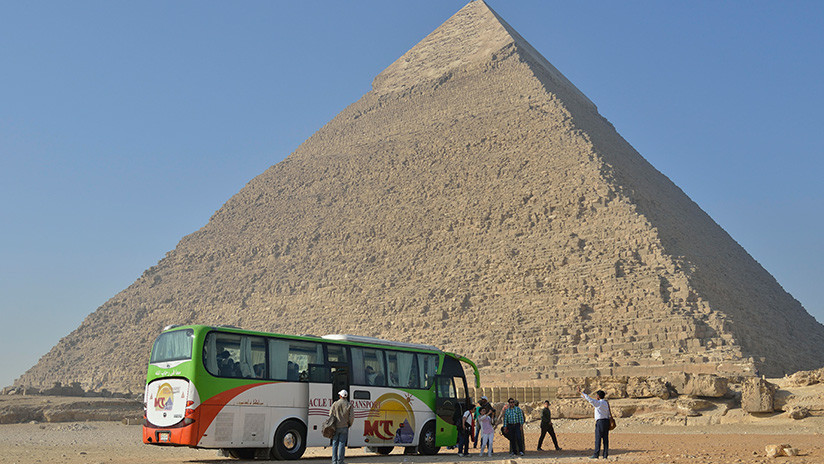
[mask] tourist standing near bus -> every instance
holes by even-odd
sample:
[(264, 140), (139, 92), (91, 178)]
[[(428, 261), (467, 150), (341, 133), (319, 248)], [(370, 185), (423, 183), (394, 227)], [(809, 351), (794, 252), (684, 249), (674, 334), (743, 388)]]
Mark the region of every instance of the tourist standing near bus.
[(480, 416), (478, 422), (478, 428), (480, 432), (480, 438), (481, 444), (480, 455), (483, 456), (485, 448), (488, 454), (491, 458), (493, 451), (494, 430), (493, 423), (493, 414), (491, 406), (487, 403), (480, 409)]
[(474, 407), (470, 405), (468, 408), (464, 409), (462, 404), (460, 408), (462, 411), (460, 421), (458, 428), (458, 456), (469, 456), (468, 445), (472, 432), (472, 428), (474, 423), (474, 419), (473, 415)]
[(603, 442), (603, 458), (607, 460), (609, 443), (610, 409), (609, 404), (605, 399), (605, 393), (602, 389), (595, 392), (597, 398), (593, 398), (585, 394), (579, 386), (578, 391), (584, 399), (594, 406), (594, 416), (596, 421), (595, 436), (595, 449), (593, 454), (589, 459), (598, 459), (601, 447), (601, 442)]
[(351, 404), (348, 400), (348, 394), (346, 390), (342, 390), (338, 393), (339, 399), (334, 402), (330, 410), (330, 416), (334, 416), (336, 420), (336, 432), (332, 439), (332, 464), (344, 464), (345, 449), (348, 443), (348, 432), (353, 423), (354, 417)]
[(517, 400), (510, 400), (509, 405), (504, 414), (503, 427), (506, 428), (508, 437), (511, 445), (511, 453), (513, 456), (518, 455), (523, 456), (525, 451), (524, 444), (524, 440), (522, 427), (525, 422), (525, 417), (520, 407)]
[[(478, 402), (475, 408), (475, 420), (474, 443), (474, 447), (477, 448), (479, 440), (481, 433), (479, 422), (481, 415), (480, 410), (485, 406), (489, 405), (488, 399), (486, 396), (482, 396)], [(492, 418), (494, 419), (494, 415)]]

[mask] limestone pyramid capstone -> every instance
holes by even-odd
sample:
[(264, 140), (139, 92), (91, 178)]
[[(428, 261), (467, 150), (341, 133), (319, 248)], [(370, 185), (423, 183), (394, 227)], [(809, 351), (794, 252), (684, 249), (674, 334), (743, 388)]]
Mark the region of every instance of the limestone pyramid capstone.
[(179, 245), (128, 287), (99, 307), (15, 383), (49, 387), (54, 382), (80, 381), (85, 388), (142, 391), (151, 342), (165, 325), (198, 322), (293, 334), (349, 333), (437, 345), (478, 361), (485, 382), (527, 383), (571, 375), (644, 375), (674, 371), (779, 375), (824, 366), (824, 328), (761, 266), (681, 190), (637, 153), (598, 112), (596, 106), (483, 1), (471, 2), (373, 79), (372, 89), (312, 135), (296, 151), (249, 182), (214, 214), (206, 226), (182, 239)]

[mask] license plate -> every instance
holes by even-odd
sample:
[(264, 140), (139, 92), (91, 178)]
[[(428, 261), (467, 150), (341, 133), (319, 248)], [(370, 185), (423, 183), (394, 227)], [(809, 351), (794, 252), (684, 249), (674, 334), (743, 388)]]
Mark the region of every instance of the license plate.
[(170, 432), (159, 432), (159, 437), (158, 435), (159, 442), (169, 442), (170, 440)]

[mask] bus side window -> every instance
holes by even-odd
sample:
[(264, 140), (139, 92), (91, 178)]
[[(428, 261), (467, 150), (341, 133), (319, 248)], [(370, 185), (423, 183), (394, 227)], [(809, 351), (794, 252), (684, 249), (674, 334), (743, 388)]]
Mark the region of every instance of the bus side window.
[(320, 343), (278, 339), (269, 339), (269, 362), (271, 378), (277, 380), (309, 382), (312, 376), (311, 365), (324, 365), (323, 347)]
[(440, 398), (456, 398), (457, 396), (455, 389), (454, 383), (452, 378), (444, 377), (438, 377), (437, 387), (438, 391), (437, 393)]
[(430, 354), (418, 353), (419, 380), (421, 387), (427, 389), (431, 388), (438, 366), (438, 356), (434, 354)]
[(347, 363), (346, 348), (345, 346), (330, 344), (326, 346), (328, 355), (327, 360), (329, 364)]
[(331, 383), (331, 371), (329, 367), (325, 364), (309, 364), (309, 381), (319, 383)]
[[(262, 378), (266, 359), (265, 346), (264, 340), (260, 337), (246, 336), (242, 336), (240, 342), (239, 359), (237, 363), (237, 368), (239, 372), (239, 376), (246, 378)], [(256, 368), (259, 364), (261, 367)]]
[(386, 386), (386, 378), (384, 366), (384, 351), (379, 349), (365, 348), (357, 348), (351, 347), (353, 371), (353, 383), (363, 385)]
[(418, 365), (416, 353), (407, 353), (403, 352), (387, 351), (386, 355), (388, 378), (388, 385), (405, 388), (420, 388), (418, 377)]
[(240, 377), (242, 376), (240, 363), (237, 362), (241, 354), (241, 336), (237, 335), (218, 332), (211, 332), (207, 336), (204, 346), (204, 359), (207, 370), (213, 375), (223, 377)]
[(208, 372), (214, 375), (218, 375), (219, 371), (217, 359), (217, 346), (215, 333), (209, 333), (206, 338), (204, 345), (204, 350), (203, 354), (204, 364)]

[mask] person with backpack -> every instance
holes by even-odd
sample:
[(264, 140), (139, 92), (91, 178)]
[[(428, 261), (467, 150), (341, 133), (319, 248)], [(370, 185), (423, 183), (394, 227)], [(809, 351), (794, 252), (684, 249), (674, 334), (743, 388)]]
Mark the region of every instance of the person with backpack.
[(474, 409), (471, 405), (467, 405), (463, 403), (458, 403), (453, 418), (457, 427), (457, 434), (458, 456), (463, 457), (469, 455), (468, 448), (472, 422), (472, 410)]

